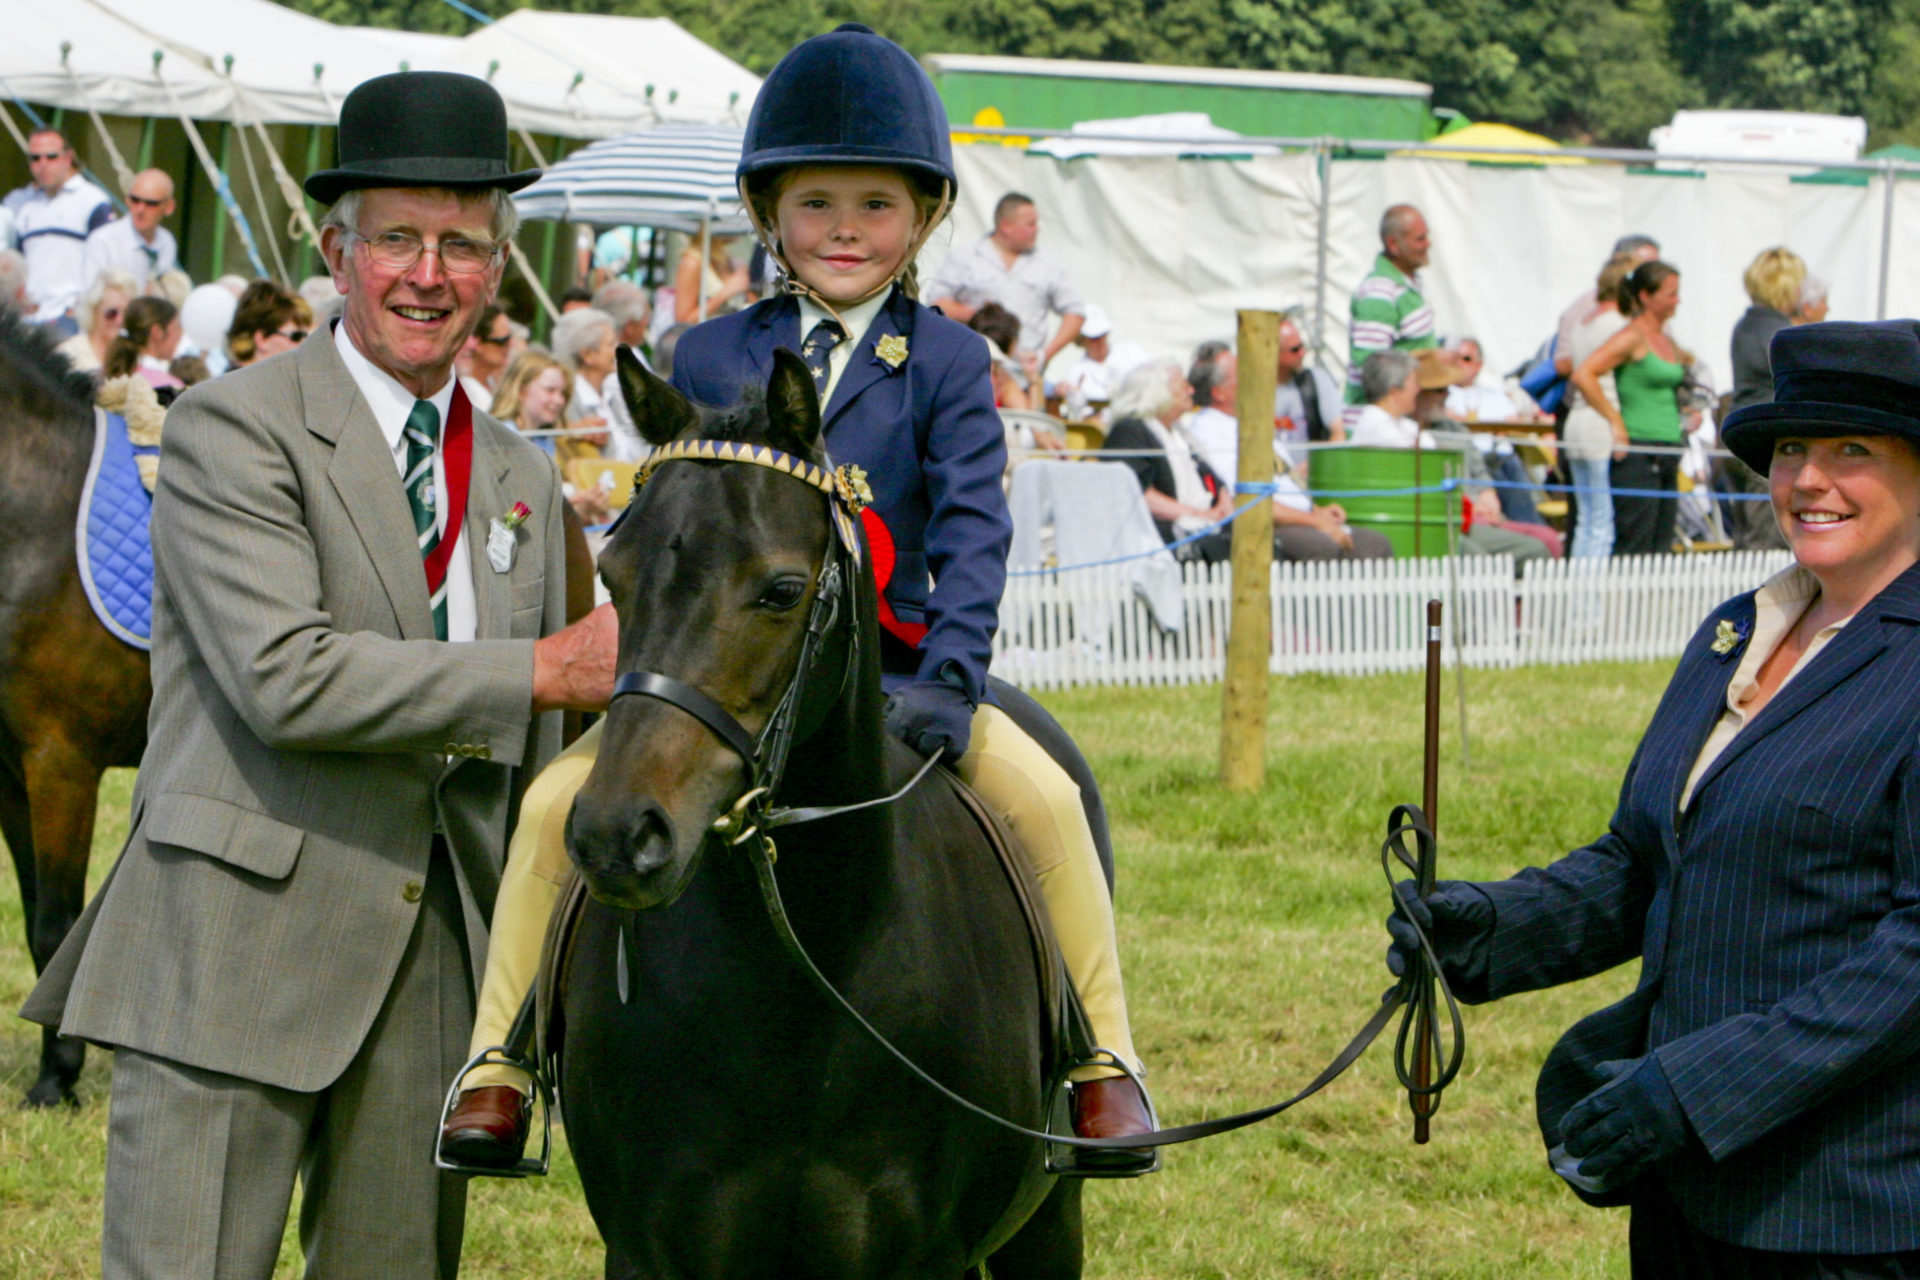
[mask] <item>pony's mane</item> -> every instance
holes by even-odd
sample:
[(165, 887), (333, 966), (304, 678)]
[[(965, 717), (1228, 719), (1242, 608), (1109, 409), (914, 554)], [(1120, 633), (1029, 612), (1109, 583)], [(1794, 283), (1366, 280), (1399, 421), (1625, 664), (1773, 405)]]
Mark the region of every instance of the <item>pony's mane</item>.
[[(699, 424), (679, 437), (761, 444), (772, 444), (765, 385), (751, 383), (743, 386), (736, 402), (727, 408), (718, 408), (691, 401), (699, 417)], [(817, 445), (808, 454), (809, 460), (824, 465), (824, 449)]]
[(48, 328), (33, 323), (11, 308), (0, 307), (0, 399), (13, 399), (35, 415), (49, 419), (65, 419), (89, 422), (95, 383), (90, 375), (74, 370), (67, 358), (57, 350), (60, 339)]

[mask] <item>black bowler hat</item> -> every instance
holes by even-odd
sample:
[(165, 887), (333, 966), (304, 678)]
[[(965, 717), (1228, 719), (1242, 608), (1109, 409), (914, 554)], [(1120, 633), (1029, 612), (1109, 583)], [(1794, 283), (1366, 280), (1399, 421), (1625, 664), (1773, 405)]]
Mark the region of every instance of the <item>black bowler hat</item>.
[(337, 167), (308, 175), (303, 186), (308, 197), (329, 206), (349, 190), (369, 188), (424, 187), (519, 190), (541, 177), (538, 169), (511, 172), (506, 108), (497, 91), (483, 79), (456, 73), (424, 71), (394, 73), (369, 79), (353, 89), (343, 102), (337, 134)]
[(1827, 437), (1862, 434), (1896, 434), (1920, 448), (1920, 320), (1894, 320), (1868, 323), (1829, 322), (1785, 328), (1775, 335), (1770, 348), (1775, 400), (1730, 413), (1720, 432), (1727, 448), (1761, 475), (1769, 470), (1775, 440), (1785, 436)]

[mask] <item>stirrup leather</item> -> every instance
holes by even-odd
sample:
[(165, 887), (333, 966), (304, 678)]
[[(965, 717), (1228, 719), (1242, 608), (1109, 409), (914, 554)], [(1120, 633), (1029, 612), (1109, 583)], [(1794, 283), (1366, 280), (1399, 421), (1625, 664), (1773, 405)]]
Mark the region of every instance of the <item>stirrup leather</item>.
[[(1109, 1067), (1120, 1072), (1140, 1089), (1151, 1127), (1157, 1130), (1160, 1126), (1152, 1096), (1130, 1064), (1115, 1052), (1094, 1045), (1087, 1054), (1067, 1063), (1049, 1084), (1046, 1133), (1072, 1135), (1071, 1106), (1072, 1072), (1087, 1066)], [(1151, 1160), (1130, 1167), (1104, 1168), (1083, 1162), (1084, 1150), (1070, 1146), (1051, 1144), (1047, 1150), (1046, 1169), (1049, 1174), (1070, 1178), (1132, 1178), (1156, 1172), (1161, 1168), (1161, 1153), (1158, 1147), (1150, 1148)]]
[[(552, 1150), (552, 1091), (541, 1071), (533, 1063), (514, 1056), (503, 1046), (489, 1046), (470, 1059), (459, 1071), (446, 1096), (434, 1138), (434, 1163), (437, 1168), (471, 1175), (517, 1179), (537, 1176), (544, 1177), (549, 1173)], [(515, 1165), (503, 1168), (467, 1164), (449, 1160), (440, 1152), (440, 1139), (462, 1092), (465, 1079), (475, 1070), (486, 1065), (508, 1066), (525, 1072), (532, 1079), (541, 1123), (542, 1145), (536, 1158), (524, 1154)]]

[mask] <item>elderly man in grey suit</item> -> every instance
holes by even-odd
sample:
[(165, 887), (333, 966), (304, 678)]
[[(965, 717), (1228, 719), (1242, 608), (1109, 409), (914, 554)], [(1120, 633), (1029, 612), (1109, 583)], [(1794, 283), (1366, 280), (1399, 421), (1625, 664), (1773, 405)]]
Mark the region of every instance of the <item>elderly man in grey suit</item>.
[(109, 1277), (270, 1277), (298, 1174), (308, 1275), (389, 1279), (455, 1275), (464, 1221), (465, 1180), (432, 1164), (441, 1090), (462, 1062), (517, 776), (537, 770), (558, 746), (558, 708), (603, 706), (611, 690), (615, 624), (606, 608), (563, 630), (562, 494), (552, 462), (509, 429), (470, 408), (453, 375), (455, 356), (498, 286), (515, 218), (508, 194), (538, 175), (510, 170), (503, 104), (482, 80), (408, 72), (360, 85), (342, 107), (339, 167), (308, 178), (307, 193), (330, 205), (321, 245), (344, 302), (342, 321), (289, 353), (199, 387), (176, 405), (168, 425), (152, 522), (157, 579), (151, 730), (124, 855), (32, 996), (26, 1015), (115, 1050), (106, 1181), (103, 1273)]

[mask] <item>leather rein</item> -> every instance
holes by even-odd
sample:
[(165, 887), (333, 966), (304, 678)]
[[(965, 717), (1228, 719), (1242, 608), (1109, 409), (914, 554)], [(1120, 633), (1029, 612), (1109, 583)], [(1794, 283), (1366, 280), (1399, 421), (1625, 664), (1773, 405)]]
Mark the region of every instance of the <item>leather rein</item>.
[[(740, 462), (772, 468), (826, 493), (837, 535), (821, 574), (793, 678), (757, 740), (717, 701), (682, 681), (654, 672), (628, 672), (617, 677), (613, 697), (643, 696), (669, 703), (700, 721), (743, 760), (751, 776), (749, 789), (709, 829), (730, 847), (742, 848), (751, 865), (771, 924), (783, 948), (822, 997), (853, 1021), (872, 1042), (949, 1102), (998, 1127), (1044, 1143), (1083, 1149), (1145, 1149), (1181, 1144), (1247, 1127), (1275, 1116), (1319, 1092), (1357, 1061), (1399, 1011), (1403, 1013), (1395, 1044), (1395, 1068), (1400, 1084), (1412, 1094), (1437, 1101), (1461, 1069), (1465, 1044), (1461, 1014), (1425, 928), (1395, 900), (1396, 909), (1419, 937), (1422, 954), (1348, 1043), (1299, 1093), (1272, 1105), (1216, 1119), (1120, 1137), (1088, 1138), (1029, 1129), (973, 1103), (927, 1073), (867, 1020), (817, 967), (797, 936), (783, 903), (774, 867), (778, 855), (769, 831), (893, 803), (904, 797), (932, 771), (940, 756), (930, 756), (903, 786), (889, 794), (845, 806), (775, 808), (769, 803), (780, 783), (799, 722), (800, 703), (827, 634), (844, 619), (848, 623), (849, 655), (842, 673), (841, 691), (855, 668), (859, 639), (846, 598), (856, 580), (860, 551), (858, 512), (872, 499), (862, 471), (853, 465), (829, 469), (768, 447), (713, 440), (685, 440), (658, 448), (634, 481), (635, 498), (658, 465), (674, 460)], [(1400, 805), (1392, 811), (1380, 861), (1392, 894), (1396, 861), (1421, 883), (1430, 883), (1437, 854), (1435, 837), (1419, 806)], [(1434, 1008), (1434, 987), (1445, 997), (1453, 1030), (1445, 1065), (1431, 1083), (1417, 1084), (1407, 1056), (1413, 1050), (1415, 1015), (1420, 1007)]]

